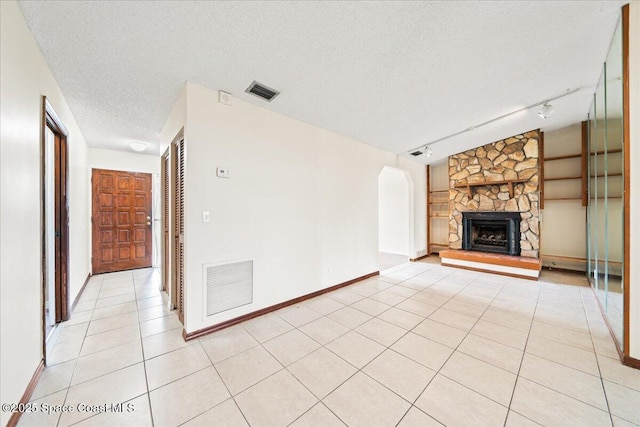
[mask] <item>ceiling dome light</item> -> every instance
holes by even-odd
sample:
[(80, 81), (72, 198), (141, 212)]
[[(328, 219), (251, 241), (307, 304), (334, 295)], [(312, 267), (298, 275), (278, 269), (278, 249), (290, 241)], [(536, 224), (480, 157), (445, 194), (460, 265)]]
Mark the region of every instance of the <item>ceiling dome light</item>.
[(553, 115), (554, 109), (552, 105), (548, 103), (545, 103), (542, 108), (538, 111), (538, 115), (543, 119), (547, 119)]
[(133, 150), (137, 152), (141, 152), (145, 150), (147, 145), (145, 142), (144, 142), (133, 141), (129, 143), (129, 147)]

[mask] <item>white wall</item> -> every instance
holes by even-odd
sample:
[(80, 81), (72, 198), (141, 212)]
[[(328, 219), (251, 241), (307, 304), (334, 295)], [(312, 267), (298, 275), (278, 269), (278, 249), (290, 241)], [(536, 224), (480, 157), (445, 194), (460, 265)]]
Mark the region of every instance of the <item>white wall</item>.
[[(412, 206), (410, 203), (409, 222), (409, 258), (418, 258), (427, 254), (427, 231), (426, 208), (427, 191), (426, 182), (426, 166), (411, 160), (402, 158), (396, 156), (393, 160), (389, 159), (389, 165), (405, 171), (409, 174), (409, 192), (413, 194)], [(390, 153), (384, 153), (389, 157)]]
[(389, 167), (385, 167), (379, 175), (378, 201), (379, 223), (379, 251), (389, 253), (408, 255), (409, 249), (410, 205), (409, 182), (404, 170)]
[(187, 85), (185, 84), (177, 99), (167, 120), (161, 132), (161, 141), (159, 155), (163, 155), (169, 145), (176, 137), (180, 133), (186, 122), (186, 118), (187, 106), (186, 102), (187, 92)]
[[(160, 155), (150, 155), (132, 152), (109, 150), (94, 148), (88, 148), (89, 160), (89, 165), (86, 178), (90, 180), (92, 169), (102, 169), (144, 173), (148, 173), (152, 174), (152, 213), (153, 223), (152, 227), (153, 231), (152, 247), (153, 257), (153, 266), (159, 266), (160, 261), (161, 217), (162, 211), (160, 203), (160, 184)], [(92, 211), (91, 201), (90, 197), (88, 209)], [(91, 250), (91, 239), (89, 239), (89, 250)]]
[(629, 46), (630, 106), (630, 127), (631, 139), (630, 144), (631, 148), (629, 153), (631, 166), (630, 181), (630, 240), (631, 244), (630, 265), (625, 267), (630, 269), (630, 283), (628, 284), (630, 295), (630, 317), (629, 334), (630, 340), (629, 355), (636, 359), (640, 359), (640, 2), (633, 0), (630, 4)]
[(92, 147), (88, 149), (89, 157), (89, 176), (91, 172), (90, 169), (94, 168), (146, 173), (156, 174), (160, 173), (160, 155), (150, 155), (131, 152), (120, 151), (101, 149)]
[[(0, 371), (1, 382), (0, 397), (1, 402), (18, 402), (42, 358), (41, 246), (40, 226), (41, 222), (41, 179), (40, 175), (42, 96), (46, 96), (69, 131), (69, 181), (70, 275), (69, 280), (71, 302), (76, 297), (89, 272), (90, 255), (87, 250), (89, 219), (87, 207), (89, 183), (86, 179), (87, 161), (87, 147), (84, 139), (15, 1), (1, 1), (0, 6), (0, 91), (2, 95), (0, 99), (0, 196), (1, 200), (0, 231), (1, 342)], [(2, 425), (7, 423), (10, 413), (2, 412), (0, 419)]]
[[(186, 247), (185, 328), (189, 332), (364, 275), (378, 270), (378, 175), (384, 166), (392, 166), (409, 171), (413, 184), (414, 197), (411, 257), (425, 252), (425, 167), (350, 139), (236, 99), (230, 107), (217, 103), (217, 92), (188, 82), (186, 94), (186, 120), (180, 123), (185, 109), (176, 106), (162, 134), (166, 145), (183, 125), (185, 130), (186, 156)], [(203, 312), (202, 265), (246, 258), (254, 259), (254, 304), (205, 318)], [(216, 167), (225, 167), (231, 171), (231, 179), (216, 178)], [(201, 218), (203, 209), (211, 212), (211, 222), (202, 224)]]

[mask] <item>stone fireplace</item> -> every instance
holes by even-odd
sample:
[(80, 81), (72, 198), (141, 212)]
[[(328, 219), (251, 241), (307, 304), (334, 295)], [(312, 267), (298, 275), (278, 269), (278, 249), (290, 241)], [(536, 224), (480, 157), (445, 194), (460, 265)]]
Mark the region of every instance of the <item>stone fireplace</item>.
[[(488, 252), (496, 252), (532, 258), (539, 258), (539, 182), (540, 178), (539, 145), (539, 130), (534, 130), (460, 153), (449, 157), (449, 248), (454, 249), (481, 250)], [(494, 226), (482, 222), (487, 213), (502, 213), (502, 226)], [(474, 236), (471, 227), (465, 235), (465, 215), (470, 219), (469, 228), (474, 222), (484, 230), (476, 230), (475, 247), (473, 242)], [(505, 244), (505, 235), (514, 241)]]

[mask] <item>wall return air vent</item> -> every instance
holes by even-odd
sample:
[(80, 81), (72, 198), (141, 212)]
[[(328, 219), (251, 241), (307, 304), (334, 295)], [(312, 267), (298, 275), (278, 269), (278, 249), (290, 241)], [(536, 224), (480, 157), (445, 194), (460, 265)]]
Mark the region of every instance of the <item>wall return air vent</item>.
[(235, 262), (220, 264), (205, 264), (203, 267), (204, 278), (205, 304), (206, 316), (210, 316), (218, 313), (249, 304), (253, 302), (253, 260)]
[(246, 92), (254, 95), (269, 102), (270, 102), (281, 93), (267, 86), (257, 82), (254, 80), (245, 91)]

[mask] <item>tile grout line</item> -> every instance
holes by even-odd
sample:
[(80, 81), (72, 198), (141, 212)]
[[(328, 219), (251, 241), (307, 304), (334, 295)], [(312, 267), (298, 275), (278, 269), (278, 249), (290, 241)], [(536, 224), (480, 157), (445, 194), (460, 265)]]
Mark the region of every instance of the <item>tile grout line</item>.
[[(610, 411), (606, 411), (588, 402), (586, 402), (578, 398), (550, 387), (535, 380), (530, 379), (525, 377), (521, 377), (544, 388), (564, 396), (580, 403), (591, 407), (597, 410), (604, 412), (610, 413)], [(553, 363), (557, 364), (569, 369), (589, 375), (591, 375), (582, 371), (555, 361), (547, 359), (541, 356), (532, 355), (546, 360), (548, 360)], [(569, 345), (571, 344), (566, 344), (566, 345), (586, 351), (582, 348)], [(555, 286), (557, 284), (551, 283)], [(529, 338), (528, 336), (527, 343), (528, 343)], [(525, 354), (523, 353), (523, 359)], [(518, 379), (520, 376), (518, 373)], [(571, 286), (576, 286), (574, 285), (568, 285)], [(517, 412), (518, 414), (523, 415)], [(525, 349), (526, 351), (526, 344)], [(595, 356), (595, 350), (594, 353)], [(597, 361), (597, 355), (596, 358)], [(532, 324), (533, 326), (533, 321)], [(605, 397), (606, 399), (606, 394)], [(527, 418), (529, 417), (524, 417)], [(602, 381), (602, 377), (601, 378)]]
[[(63, 400), (63, 405), (66, 405), (69, 394), (70, 389), (76, 385), (72, 385), (76, 372), (80, 358), (81, 351), (84, 346), (84, 342), (86, 338), (89, 327), (91, 323), (91, 318), (87, 323), (87, 328), (84, 336), (82, 340), (82, 344), (75, 359), (74, 367), (73, 372), (69, 381), (69, 384), (66, 390), (65, 397), (64, 402)], [(57, 419), (56, 426), (59, 425), (62, 417), (62, 413), (60, 413)], [(100, 284), (100, 289), (103, 287), (104, 277)], [(96, 299), (96, 303), (99, 297), (100, 291), (98, 291), (98, 296)]]
[[(427, 367), (421, 363), (412, 359), (407, 356), (401, 355), (435, 372), (433, 376), (421, 390), (413, 401), (414, 402), (409, 402), (410, 404), (409, 408), (405, 412), (398, 422), (398, 424), (406, 417), (410, 410), (414, 407), (418, 410), (424, 413), (431, 418), (439, 422), (438, 420), (424, 411), (423, 411), (418, 407), (414, 405), (420, 397), (438, 374), (440, 370), (447, 362), (451, 356), (456, 350), (454, 349), (452, 352), (443, 363), (438, 370), (431, 369), (430, 367)], [(419, 325), (429, 318), (430, 315), (436, 312), (464, 289), (469, 285), (467, 284), (461, 289), (443, 303), (435, 310), (427, 316), (423, 320), (408, 331), (407, 334), (412, 331)], [(437, 280), (425, 288), (426, 289), (436, 284), (441, 280), (454, 273), (453, 271)], [(419, 334), (415, 334), (417, 335), (423, 337)], [(430, 339), (426, 337), (422, 338)], [(391, 349), (392, 351), (396, 350)], [(435, 342), (437, 341), (431, 340)]]
[[(405, 398), (389, 388), (384, 384), (383, 384), (376, 379), (372, 377), (364, 371), (364, 367), (365, 368), (375, 360), (383, 353), (388, 350), (398, 354), (432, 371), (434, 370), (402, 354), (391, 348), (392, 344), (393, 345), (411, 332), (417, 325), (412, 328), (408, 330), (401, 336), (388, 346), (385, 346), (384, 350), (378, 354), (361, 368), (354, 366), (357, 370), (355, 373), (346, 379), (325, 396), (325, 398), (334, 392), (341, 386), (356, 375), (356, 374), (361, 373), (377, 383), (387, 390), (395, 395), (405, 402), (409, 403), (409, 407), (402, 416), (399, 421), (401, 421), (406, 415), (420, 396), (428, 386), (435, 377), (437, 373), (432, 378), (418, 395), (413, 403), (405, 399)], [(363, 323), (363, 324), (373, 319), (373, 318), (377, 318), (382, 321), (384, 321), (383, 319), (379, 319), (378, 315), (382, 314), (395, 306), (391, 306), (386, 310), (382, 312)], [(393, 286), (400, 286), (405, 281), (417, 276), (418, 275), (423, 274), (421, 273), (418, 274), (392, 285)], [(346, 360), (339, 355), (332, 351), (331, 349), (327, 348), (327, 350), (343, 360), (347, 363), (353, 366), (350, 362)], [(452, 273), (449, 274), (442, 277), (438, 280), (425, 287), (423, 290), (431, 286), (432, 286)], [(354, 330), (362, 325), (362, 324), (354, 328), (350, 330), (361, 335), (358, 331)], [(365, 338), (369, 339), (378, 344), (382, 344), (364, 335)], [(458, 291), (458, 293), (462, 291), (467, 285), (466, 285)], [(424, 317), (423, 321), (427, 319), (429, 317)], [(337, 418), (344, 422), (341, 418)], [(452, 296), (447, 301), (451, 300)], [(446, 302), (442, 304), (444, 305), (446, 303)], [(385, 323), (390, 323), (389, 321)], [(417, 293), (422, 292), (418, 291)], [(385, 290), (379, 291), (381, 292)], [(408, 299), (408, 297), (404, 299)], [(419, 410), (421, 409), (415, 408)], [(370, 313), (365, 313), (368, 314)], [(424, 316), (419, 316), (422, 317)], [(403, 329), (405, 328), (400, 328)], [(420, 411), (423, 412), (425, 411)]]
[[(492, 305), (508, 287), (508, 283), (505, 281), (504, 283), (500, 283), (500, 288), (493, 296), (490, 303), (485, 306), (483, 312), (478, 316), (473, 315), (469, 316), (464, 310), (458, 311), (443, 307), (449, 303), (455, 301), (465, 304), (474, 304), (469, 302), (465, 299), (459, 298), (464, 292), (472, 287), (473, 279), (460, 288), (437, 307), (438, 308), (426, 316), (413, 313), (397, 307), (401, 303), (417, 295), (431, 287), (436, 286), (440, 282), (454, 274), (456, 271), (449, 271), (443, 276), (438, 275), (438, 279), (434, 282), (427, 285), (418, 290), (414, 287), (407, 287), (402, 284), (414, 278), (426, 273), (430, 270), (419, 271), (411, 276), (403, 279), (398, 282), (394, 283), (381, 279), (380, 281), (390, 285), (382, 289), (374, 287), (373, 283), (371, 284), (371, 288), (363, 287), (362, 289), (365, 293), (375, 289), (375, 292), (367, 295), (362, 295), (352, 292), (351, 293), (357, 296), (359, 299), (348, 304), (338, 300), (331, 299), (340, 303), (343, 306), (335, 310), (331, 311), (326, 314), (320, 312), (310, 307), (303, 304), (305, 307), (321, 316), (316, 319), (296, 326), (289, 321), (277, 314), (276, 315), (277, 318), (292, 327), (292, 329), (272, 337), (262, 342), (256, 340), (252, 333), (243, 327), (242, 330), (255, 340), (256, 344), (248, 349), (244, 350), (238, 354), (242, 353), (259, 346), (282, 367), (272, 374), (254, 384), (239, 392), (234, 396), (230, 393), (227, 385), (222, 379), (219, 372), (208, 353), (204, 349), (203, 344), (199, 339), (197, 340), (201, 348), (205, 353), (210, 364), (214, 369), (220, 380), (227, 390), (237, 409), (246, 421), (248, 421), (244, 413), (240, 408), (235, 398), (238, 395), (265, 381), (284, 370), (295, 379), (295, 381), (299, 384), (318, 400), (315, 403), (291, 422), (294, 423), (310, 411), (320, 404), (337, 418), (342, 421), (342, 419), (329, 408), (325, 403), (323, 399), (320, 399), (299, 380), (289, 369), (292, 366), (299, 361), (323, 348), (342, 360), (350, 366), (353, 366), (350, 362), (340, 356), (326, 346), (350, 332), (354, 332), (360, 334), (365, 338), (379, 345), (382, 344), (383, 350), (360, 368), (354, 366), (355, 370), (355, 372), (345, 380), (339, 384), (328, 393), (325, 398), (329, 396), (359, 373), (361, 373), (368, 378), (378, 384), (404, 401), (409, 403), (409, 407), (405, 412), (398, 422), (401, 422), (407, 415), (412, 408), (413, 408), (431, 418), (433, 417), (419, 408), (415, 406), (415, 403), (425, 391), (436, 376), (441, 374), (442, 370), (452, 356), (454, 354), (460, 350), (458, 350), (463, 341), (471, 335), (475, 335), (471, 332), (473, 328), (492, 307)], [(429, 317), (441, 309), (445, 309), (457, 314), (472, 317), (476, 317), (474, 322), (470, 329), (467, 330), (465, 335), (437, 371), (427, 367), (426, 368), (435, 372), (434, 376), (431, 379), (418, 395), (418, 396), (413, 402), (413, 403), (405, 399), (397, 393), (390, 389), (386, 385), (372, 377), (368, 373), (363, 370), (380, 357), (380, 355), (388, 350), (406, 357), (392, 348), (391, 347), (409, 333), (414, 331), (416, 327), (421, 324), (427, 319), (452, 328), (457, 329), (459, 328), (437, 320), (432, 319)], [(320, 346), (316, 349), (293, 362), (285, 365), (278, 360), (273, 353), (268, 350), (265, 345), (266, 343), (295, 330), (296, 330)], [(521, 350), (522, 354), (516, 377), (511, 395), (511, 399), (507, 408), (507, 414), (505, 418), (505, 426), (509, 418), (509, 412), (512, 411), (511, 407), (519, 379), (521, 378), (520, 372), (523, 365), (524, 359), (532, 335), (532, 331), (534, 327), (535, 317), (541, 309), (548, 311), (553, 315), (553, 305), (548, 306), (548, 302), (542, 305), (543, 298), (556, 298), (570, 302), (571, 299), (568, 293), (560, 292), (553, 292), (553, 288), (547, 289), (545, 287), (546, 282), (542, 284), (538, 284), (538, 290), (533, 315), (530, 320), (524, 348)], [(322, 319), (322, 318), (326, 318), (341, 325), (348, 330), (343, 334), (341, 334), (334, 338), (326, 344), (322, 344), (306, 333), (301, 328), (312, 322)], [(399, 338), (387, 345), (373, 339), (357, 330), (359, 328), (363, 325), (373, 320), (374, 318), (387, 323), (397, 328), (399, 328), (405, 331)], [(329, 316), (345, 307), (349, 307), (359, 312), (364, 313), (371, 318), (363, 322), (352, 328), (345, 325), (330, 318)], [(421, 320), (415, 325), (408, 329), (404, 327), (388, 321), (380, 317), (383, 314), (388, 312), (393, 308), (420, 318)], [(371, 297), (383, 292), (388, 292), (389, 288), (400, 286), (416, 291), (416, 292), (408, 296), (393, 293), (404, 298), (395, 304), (391, 305), (385, 302), (377, 300)], [(352, 306), (357, 303), (364, 300), (365, 299), (389, 306), (388, 308), (373, 316), (370, 314)], [(153, 298), (153, 296), (147, 296), (143, 299), (138, 299), (137, 295), (139, 291), (135, 285), (137, 279), (133, 279), (136, 308), (135, 312), (138, 317), (137, 319), (138, 331), (138, 340), (140, 340), (142, 347), (142, 339), (143, 341), (141, 325), (143, 322), (139, 317), (140, 309), (138, 305), (140, 301), (149, 298)], [(613, 422), (613, 415), (610, 409), (608, 399), (604, 385), (604, 379), (598, 357), (594, 349), (594, 353), (596, 356), (596, 361), (600, 378), (600, 381), (604, 394), (610, 421)], [(154, 423), (150, 399), (150, 393), (146, 365), (147, 360), (144, 355), (144, 348), (142, 348), (143, 360), (145, 372), (145, 376), (147, 400), (149, 405), (150, 414), (152, 423)], [(540, 383), (540, 386), (554, 392), (558, 393), (578, 402), (600, 409), (588, 403), (564, 393), (559, 392)], [(586, 317), (588, 330), (592, 347), (595, 348), (594, 341), (595, 337), (593, 334), (593, 325), (588, 315)], [(66, 363), (72, 360), (74, 361), (73, 371), (70, 384), (77, 373), (79, 359), (81, 358), (79, 352), (75, 359), (59, 363)], [(87, 335), (91, 324), (94, 320), (90, 318), (88, 322), (82, 322), (79, 324), (88, 323), (81, 343), (80, 352), (84, 346), (86, 337), (94, 335)], [(570, 331), (580, 333), (582, 331), (552, 323), (542, 322), (544, 324)], [(584, 294), (579, 291), (582, 315), (586, 313)], [(209, 366), (192, 372), (160, 387), (159, 388), (163, 387), (171, 383), (179, 380), (187, 376), (195, 374), (203, 370), (208, 369)], [(467, 355), (470, 357), (500, 369), (505, 369), (488, 362), (487, 362), (472, 355)], [(471, 299), (476, 298), (486, 298), (484, 294), (477, 295), (466, 293), (464, 294)], [(195, 418), (227, 401), (229, 399), (226, 399), (192, 418), (191, 419)], [(484, 397), (488, 398), (488, 397), (454, 380), (450, 379), (452, 381)], [(176, 349), (160, 354), (149, 360), (177, 351), (184, 349), (184, 347)], [(95, 306), (100, 299), (100, 295), (104, 281), (100, 283), (100, 290), (98, 290), (98, 296), (94, 305)], [(65, 389), (65, 403), (68, 399), (69, 395), (69, 391), (72, 386), (70, 385)], [(436, 341), (422, 335), (418, 334), (422, 338), (441, 344), (439, 341)], [(456, 289), (460, 284), (456, 282), (458, 279), (450, 284)], [(568, 344), (562, 343), (576, 349), (585, 350), (581, 347), (578, 347)], [(506, 345), (490, 338), (482, 337), (484, 338), (502, 345)], [(172, 329), (165, 331), (150, 335), (153, 336), (169, 332)], [(559, 363), (554, 361), (543, 356), (537, 356), (554, 363)], [(500, 326), (507, 326), (487, 320), (489, 323)], [(107, 374), (101, 375), (104, 376), (131, 366), (130, 364), (128, 367), (121, 368)], [(236, 356), (237, 354), (217, 362), (219, 363)], [(95, 310), (100, 309), (105, 307), (99, 307), (99, 308), (91, 310), (91, 318)], [(409, 357), (408, 359), (423, 366), (426, 366), (416, 361)], [(144, 322), (156, 320), (156, 317), (152, 319), (145, 319)], [(95, 352), (85, 356), (87, 356), (96, 354), (100, 352)], [(507, 298), (511, 296), (509, 291), (508, 295), (504, 294)], [(498, 305), (492, 308), (502, 309)], [(107, 348), (99, 351), (107, 351), (111, 348)], [(59, 425), (61, 416), (59, 416), (57, 422)], [(397, 269), (396, 272), (400, 272), (404, 269)], [(130, 399), (130, 400), (140, 397), (139, 395)], [(105, 318), (95, 320), (107, 319), (112, 316), (109, 316)], [(562, 317), (560, 315), (558, 320), (562, 321)], [(121, 315), (123, 313), (118, 313), (113, 316)], [(515, 331), (518, 331), (518, 329), (509, 328)], [(104, 297), (105, 298), (111, 298), (114, 296)], [(167, 316), (162, 316), (157, 319), (163, 318)], [(538, 384), (535, 380), (531, 382)], [(568, 367), (561, 363), (559, 364), (563, 366)], [(505, 406), (503, 405), (498, 402), (498, 405)], [(399, 279), (393, 279), (394, 282)], [(482, 305), (477, 305), (478, 307), (482, 307)], [(528, 417), (523, 416), (524, 418), (529, 419)], [(331, 298), (328, 294), (327, 298)], [(73, 327), (77, 325), (69, 325)], [(447, 379), (446, 375), (442, 374)], [(451, 348), (447, 345), (444, 346)], [(521, 416), (518, 412), (514, 411)], [(413, 300), (420, 302), (419, 300)], [(77, 421), (82, 422), (83, 420)], [(461, 328), (460, 330), (464, 332)]]
[[(217, 407), (230, 400), (232, 400), (234, 404), (240, 413), (247, 424), (250, 425), (247, 418), (235, 399), (235, 396), (231, 392), (220, 374), (220, 373), (213, 362), (200, 341), (200, 338), (196, 340), (202, 350), (205, 354), (211, 365), (210, 367), (213, 368), (220, 381), (225, 388), (228, 394), (229, 394), (229, 398), (225, 399), (217, 404), (211, 407), (206, 409), (202, 412), (197, 414), (179, 425), (183, 425), (211, 410)], [(171, 382), (174, 382), (201, 371), (210, 368), (207, 367), (191, 373), (185, 376)], [(166, 387), (165, 386), (171, 383), (169, 383), (158, 388)]]
[(142, 365), (144, 370), (145, 378), (145, 383), (147, 400), (149, 407), (149, 414), (151, 421), (152, 427), (155, 425), (155, 422), (153, 414), (153, 408), (150, 396), (149, 383), (148, 379), (147, 366), (145, 355), (145, 351), (143, 343), (142, 331), (141, 331), (138, 304), (137, 292), (134, 278), (133, 285), (136, 307), (136, 312), (138, 331), (142, 356)]
[(589, 329), (590, 340), (592, 345), (598, 371), (600, 378), (600, 382), (602, 387), (602, 391), (604, 396), (607, 409), (609, 416), (610, 422), (613, 427), (614, 424), (613, 419), (613, 415), (609, 404), (609, 400), (603, 378), (599, 360), (597, 356), (592, 334), (591, 323), (586, 313), (586, 309), (584, 305), (584, 295), (580, 291), (580, 298), (584, 312), (585, 316), (587, 319), (587, 325)]
[[(257, 341), (260, 346), (284, 368), (262, 379), (255, 384), (251, 385), (247, 389), (243, 390), (238, 393), (239, 394), (270, 378), (283, 370), (285, 370), (303, 387), (315, 398), (319, 401), (306, 411), (304, 412), (298, 417), (292, 421), (292, 423), (304, 415), (319, 403), (321, 403), (332, 413), (341, 421), (344, 422), (336, 413), (324, 403), (324, 398), (328, 397), (332, 393), (349, 380), (354, 377), (357, 373), (361, 372), (365, 375), (370, 378), (366, 373), (362, 372), (362, 369), (355, 366), (341, 356), (335, 353), (328, 348), (326, 348), (326, 345), (336, 340), (350, 332), (356, 332), (355, 329), (348, 328), (349, 330), (343, 334), (342, 334), (330, 341), (326, 344), (322, 344), (318, 342), (312, 337), (309, 336), (297, 327), (291, 324), (284, 319), (279, 316), (276, 316), (286, 323), (290, 324), (294, 329), (291, 330), (297, 330), (317, 343), (321, 346), (310, 353), (297, 360), (286, 366), (281, 363), (277, 358), (264, 347), (263, 343), (256, 339), (250, 331), (245, 328), (245, 330), (253, 339)], [(323, 348), (342, 360), (349, 365), (355, 368), (357, 370), (353, 374), (348, 377), (329, 392), (325, 397), (321, 399), (317, 396), (289, 370), (288, 367), (292, 365), (298, 361), (319, 350), (321, 348)], [(292, 331), (290, 330), (267, 340), (265, 342), (269, 341), (285, 334)], [(314, 322), (316, 320), (319, 320), (320, 318), (306, 323), (306, 324)], [(333, 320), (324, 315), (321, 317), (325, 317), (331, 320)], [(372, 316), (373, 319), (378, 316)], [(366, 335), (365, 338), (370, 339)], [(379, 353), (374, 359), (379, 356)], [(377, 343), (374, 339), (372, 341)], [(349, 304), (344, 306), (350, 306)], [(354, 305), (357, 301), (353, 303)], [(359, 324), (356, 328), (360, 326)], [(367, 320), (367, 321), (371, 320), (371, 319)], [(255, 348), (255, 346), (251, 348)], [(382, 354), (383, 350), (380, 354)], [(396, 393), (392, 391), (394, 394)], [(401, 396), (398, 397), (402, 398)], [(416, 276), (411, 276), (414, 277)], [(396, 285), (391, 285), (394, 286)], [(344, 326), (346, 325), (341, 325)], [(247, 351), (249, 350), (244, 350)], [(233, 357), (235, 356), (230, 356)], [(369, 364), (365, 365), (366, 366)]]
[[(481, 318), (491, 305), (491, 302), (476, 320), (473, 326), (467, 332), (465, 336), (458, 344), (436, 372), (436, 373), (433, 377), (423, 389), (411, 405), (415, 407), (415, 404), (431, 383), (436, 376), (440, 374), (451, 381), (455, 382), (463, 387), (472, 391), (502, 406), (505, 406), (498, 402), (471, 388), (445, 375), (440, 373), (442, 369), (447, 363), (451, 357), (458, 349), (461, 343), (470, 335), (473, 328), (479, 322)], [(502, 283), (499, 291), (498, 291), (491, 301), (493, 302), (504, 288), (506, 284)], [(468, 284), (452, 297), (449, 300), (449, 301), (464, 290), (473, 282), (473, 278)], [(417, 409), (425, 413), (435, 420), (439, 422), (439, 420), (416, 406)], [(507, 417), (505, 415), (505, 423)], [(507, 416), (508, 414), (508, 407), (507, 409)], [(489, 365), (496, 366), (491, 364)], [(481, 361), (487, 363), (487, 362)]]
[[(520, 372), (525, 358), (527, 345), (533, 328), (533, 324), (535, 320), (535, 316), (537, 308), (540, 298), (540, 294), (542, 291), (542, 287), (538, 284), (538, 293), (536, 299), (536, 303), (529, 327), (529, 330), (527, 334), (527, 340), (525, 341), (525, 345), (522, 350), (522, 355), (516, 376), (516, 379), (511, 393), (511, 397), (507, 409), (507, 415), (505, 418), (504, 427), (505, 427), (509, 417), (509, 412), (512, 411), (511, 407), (513, 402), (513, 398), (515, 395), (515, 391), (517, 387), (518, 382), (520, 378)], [(520, 414), (518, 415), (525, 416)], [(528, 417), (524, 417), (528, 419)]]

